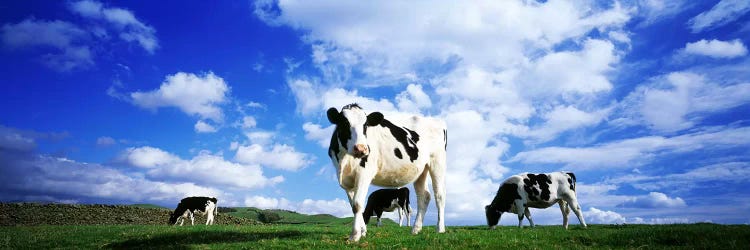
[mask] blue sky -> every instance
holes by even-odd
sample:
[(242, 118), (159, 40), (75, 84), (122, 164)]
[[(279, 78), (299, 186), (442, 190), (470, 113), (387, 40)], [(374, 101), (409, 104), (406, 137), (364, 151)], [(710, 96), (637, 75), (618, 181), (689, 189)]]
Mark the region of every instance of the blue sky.
[[(391, 113), (415, 113), (443, 118), (448, 125), (447, 225), (484, 224), (483, 210), (505, 178), (520, 172), (574, 171), (578, 177), (578, 196), (588, 223), (682, 223), (687, 222), (750, 223), (750, 196), (745, 189), (750, 182), (750, 56), (750, 4), (746, 1), (501, 1), (480, 3), (402, 2), (269, 1), (203, 2), (14, 1), (0, 4), (0, 84), (0, 200), (77, 203), (150, 203), (173, 207), (184, 195), (217, 195), (222, 206), (251, 206), (352, 216), (326, 151), (332, 127), (323, 114), (327, 108), (357, 102), (367, 110)], [(561, 224), (558, 208), (531, 211), (539, 224)], [(434, 204), (429, 205), (427, 224), (435, 221)], [(515, 216), (505, 216), (500, 223), (515, 224)]]

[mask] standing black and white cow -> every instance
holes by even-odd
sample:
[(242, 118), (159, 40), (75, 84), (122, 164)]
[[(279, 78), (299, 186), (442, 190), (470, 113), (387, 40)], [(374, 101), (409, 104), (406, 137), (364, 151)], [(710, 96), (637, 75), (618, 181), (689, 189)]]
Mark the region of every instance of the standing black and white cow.
[(444, 220), (447, 132), (445, 122), (432, 118), (416, 116), (392, 117), (385, 118), (381, 112), (366, 113), (358, 104), (351, 104), (343, 107), (340, 112), (334, 108), (327, 109), (327, 117), (336, 127), (332, 135), (328, 153), (336, 169), (340, 186), (345, 190), (354, 214), (353, 228), (349, 238), (350, 241), (358, 241), (367, 231), (363, 216), (368, 188), (370, 184), (386, 187), (401, 187), (413, 182), (418, 202), (418, 212), (412, 230), (412, 235), (421, 232), (425, 212), (430, 200), (427, 178), (431, 178), (438, 212), (437, 229), (439, 233), (445, 232)]
[(194, 225), (194, 213), (196, 213), (207, 216), (206, 225), (214, 225), (214, 216), (217, 212), (217, 199), (214, 197), (187, 197), (181, 200), (174, 212), (170, 214), (169, 225), (176, 225), (179, 220), (181, 227), (187, 217), (191, 218), (191, 225)]
[(399, 216), (399, 226), (402, 226), (403, 222), (403, 217), (406, 217), (407, 226), (410, 226), (411, 207), (409, 205), (409, 189), (405, 187), (398, 189), (381, 189), (371, 193), (368, 199), (366, 207), (363, 214), (365, 224), (368, 224), (370, 219), (373, 214), (377, 216), (377, 226), (381, 226), (381, 216), (384, 211), (389, 212), (396, 211)]
[(488, 226), (494, 230), (503, 212), (517, 213), (519, 221), (519, 227), (522, 227), (522, 223), (524, 214), (533, 228), (534, 225), (528, 208), (548, 208), (556, 203), (559, 204), (563, 218), (563, 225), (566, 230), (568, 227), (568, 216), (571, 209), (572, 209), (582, 226), (587, 227), (575, 194), (576, 178), (574, 174), (569, 172), (556, 172), (545, 174), (537, 174), (525, 173), (511, 176), (503, 182), (491, 204), (486, 206), (485, 210)]

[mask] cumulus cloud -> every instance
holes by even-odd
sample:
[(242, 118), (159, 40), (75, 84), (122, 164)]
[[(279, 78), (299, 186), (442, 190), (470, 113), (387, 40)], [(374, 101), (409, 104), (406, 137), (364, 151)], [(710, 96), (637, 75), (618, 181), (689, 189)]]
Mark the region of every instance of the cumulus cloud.
[(689, 20), (688, 23), (689, 27), (693, 33), (697, 33), (725, 25), (739, 18), (749, 11), (750, 11), (750, 2), (742, 0), (722, 0), (709, 10), (698, 15)]
[(305, 122), (302, 127), (305, 132), (305, 139), (317, 142), (321, 147), (326, 148), (329, 146), (331, 137), (335, 128), (335, 125), (330, 125), (324, 128), (320, 125), (311, 123), (312, 122)]
[(41, 62), (50, 68), (58, 71), (65, 72), (80, 69), (85, 69), (94, 65), (93, 54), (92, 49), (87, 44), (91, 38), (89, 34), (83, 29), (72, 23), (64, 21), (56, 20), (52, 21), (38, 20), (32, 17), (15, 24), (6, 24), (2, 26), (2, 40), (5, 46), (12, 49), (29, 48), (41, 47), (42, 48), (50, 48), (55, 52), (46, 54), (41, 58)]
[(195, 131), (199, 133), (209, 133), (216, 132), (217, 130), (217, 128), (216, 128), (210, 124), (202, 120), (199, 120), (194, 126)]
[[(59, 157), (54, 157), (37, 153), (34, 146), (36, 138), (43, 138), (49, 135), (21, 131), (0, 126), (0, 175), (0, 200), (11, 200), (37, 201), (41, 200), (70, 202), (107, 200), (134, 203), (170, 203), (183, 197), (194, 195), (202, 195), (219, 196), (224, 194), (221, 190), (188, 182), (166, 182), (162, 180), (149, 180), (141, 174), (124, 171), (106, 165), (81, 162)], [(148, 167), (168, 160), (154, 160), (160, 157), (147, 154), (146, 159), (137, 162), (140, 166)], [(154, 149), (146, 149), (146, 153), (153, 153)]]
[(651, 192), (647, 195), (637, 196), (619, 205), (624, 207), (645, 208), (674, 208), (685, 207), (686, 205), (685, 201), (681, 197), (669, 198), (666, 194), (658, 192)]
[(288, 84), (294, 95), (297, 102), (297, 111), (304, 115), (311, 115), (315, 113), (322, 114), (330, 107), (334, 107), (338, 109), (348, 104), (357, 103), (366, 110), (391, 111), (395, 111), (396, 109), (392, 102), (386, 99), (382, 98), (378, 100), (358, 95), (358, 90), (353, 90), (349, 91), (342, 88), (329, 88), (318, 85), (306, 80), (296, 79), (290, 81)]
[(398, 104), (399, 110), (403, 112), (410, 112), (419, 113), (419, 110), (429, 108), (432, 106), (432, 103), (429, 96), (423, 91), (423, 85), (409, 84), (405, 90), (396, 96), (396, 101)]
[(98, 20), (103, 20), (120, 32), (119, 37), (123, 40), (129, 42), (137, 42), (143, 49), (152, 54), (158, 47), (158, 40), (155, 35), (156, 31), (153, 27), (149, 26), (137, 19), (133, 13), (129, 10), (115, 7), (104, 6), (101, 2), (88, 0), (72, 2), (68, 4), (69, 10), (83, 17)]
[(606, 180), (608, 183), (617, 184), (629, 184), (636, 188), (649, 191), (669, 189), (672, 190), (686, 190), (688, 191), (703, 186), (696, 183), (703, 183), (720, 182), (725, 183), (727, 182), (740, 183), (748, 181), (744, 176), (750, 175), (750, 163), (746, 162), (727, 162), (698, 167), (681, 173), (677, 173), (653, 176), (641, 174), (624, 175)]
[(136, 92), (130, 93), (130, 97), (135, 105), (144, 108), (154, 110), (161, 107), (176, 107), (190, 115), (195, 115), (203, 119), (208, 119), (218, 122), (223, 122), (223, 113), (219, 105), (225, 102), (230, 89), (223, 79), (210, 72), (200, 75), (182, 72), (179, 72), (173, 75), (168, 75), (165, 80), (158, 89), (146, 92)]
[(684, 51), (685, 53), (690, 54), (706, 56), (716, 58), (730, 58), (739, 57), (743, 56), (747, 54), (747, 49), (744, 45), (741, 40), (737, 39), (729, 41), (722, 41), (714, 39), (709, 41), (704, 39), (696, 42), (686, 44)]
[(304, 153), (297, 152), (293, 147), (283, 144), (276, 144), (268, 151), (264, 146), (259, 144), (253, 144), (249, 146), (239, 146), (235, 158), (236, 161), (247, 164), (255, 164), (267, 167), (290, 171), (297, 171), (309, 165), (312, 161), (311, 156)]
[(609, 113), (609, 109), (599, 110), (589, 113), (572, 106), (557, 106), (552, 110), (541, 116), (546, 120), (544, 124), (537, 127), (528, 132), (528, 136), (538, 141), (542, 142), (547, 141), (556, 137), (561, 133), (566, 131), (588, 126), (592, 126), (601, 122)]
[(598, 209), (594, 207), (590, 207), (588, 211), (583, 211), (583, 215), (585, 219), (588, 223), (601, 224), (622, 224), (626, 221), (625, 217), (618, 213), (613, 211), (605, 211)]
[(257, 123), (256, 119), (252, 116), (244, 116), (242, 120), (242, 125), (241, 125), (243, 129), (248, 129), (256, 127)]
[(249, 164), (236, 163), (224, 160), (221, 156), (211, 154), (203, 152), (189, 160), (185, 160), (175, 155), (157, 148), (149, 147), (139, 147), (137, 148), (129, 148), (122, 152), (119, 157), (120, 161), (132, 166), (140, 168), (146, 168), (146, 177), (156, 180), (166, 180), (196, 183), (214, 186), (218, 185), (223, 186), (245, 188), (260, 188), (274, 185), (280, 183), (285, 179), (281, 176), (269, 177), (264, 176), (261, 166)]
[(693, 127), (700, 120), (702, 115), (709, 114), (730, 109), (741, 105), (750, 102), (750, 83), (742, 82), (733, 84), (716, 82), (704, 75), (690, 72), (673, 72), (666, 75), (655, 77), (652, 83), (640, 86), (630, 93), (621, 104), (625, 110), (625, 118), (636, 122), (641, 121), (645, 123), (655, 130), (665, 132), (673, 132)]

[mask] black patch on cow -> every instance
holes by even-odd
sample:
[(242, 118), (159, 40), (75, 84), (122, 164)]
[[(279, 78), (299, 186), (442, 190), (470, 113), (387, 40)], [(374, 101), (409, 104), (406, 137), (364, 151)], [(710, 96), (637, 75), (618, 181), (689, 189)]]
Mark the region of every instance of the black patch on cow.
[(368, 155), (362, 157), (359, 165), (364, 168), (366, 164), (368, 157)]
[(512, 205), (517, 199), (522, 199), (518, 191), (518, 185), (514, 183), (504, 183), (499, 189), (491, 204), (485, 207), (485, 212), (488, 226), (493, 226), (497, 225), (501, 216), (503, 212), (510, 212)]
[(403, 159), (402, 153), (401, 152), (398, 148), (394, 148), (394, 153), (397, 158), (402, 159)]
[(340, 152), (339, 148), (339, 144), (337, 142), (337, 130), (335, 130), (332, 135), (330, 142), (329, 149), (329, 156), (333, 158), (335, 157), (336, 161), (339, 161), (338, 156), (339, 152)]
[(412, 162), (416, 160), (418, 156), (418, 149), (416, 145), (419, 140), (419, 136), (416, 132), (404, 127), (399, 127), (395, 125), (388, 120), (384, 118), (380, 124), (381, 126), (389, 129), (393, 137), (400, 143), (401, 143), (410, 159)]
[(444, 149), (447, 150), (447, 130), (444, 129), (444, 140), (445, 146), (444, 144)]
[(355, 108), (362, 109), (357, 103), (353, 103), (351, 104), (345, 105), (342, 109), (342, 110), (346, 109), (350, 109)]
[[(550, 178), (545, 174), (527, 174), (528, 179), (524, 179), (524, 189), (527, 193), (529, 197), (529, 200), (534, 201), (542, 200), (543, 201), (549, 201), (550, 197), (550, 193), (549, 186), (552, 182)], [(538, 185), (541, 190), (538, 190), (534, 185)]]
[(565, 173), (569, 176), (568, 181), (571, 190), (575, 191), (576, 176), (571, 172), (567, 172)]

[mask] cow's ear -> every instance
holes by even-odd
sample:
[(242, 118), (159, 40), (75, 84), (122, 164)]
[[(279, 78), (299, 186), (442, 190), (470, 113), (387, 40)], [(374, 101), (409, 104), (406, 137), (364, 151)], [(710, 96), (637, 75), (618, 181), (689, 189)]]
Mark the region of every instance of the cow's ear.
[(342, 119), (342, 115), (338, 112), (336, 108), (332, 107), (327, 110), (327, 116), (329, 121), (333, 124), (338, 124), (341, 119)]
[(369, 126), (376, 126), (380, 124), (384, 118), (383, 114), (379, 112), (375, 112), (371, 113), (367, 116), (366, 125)]

